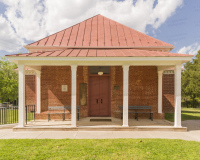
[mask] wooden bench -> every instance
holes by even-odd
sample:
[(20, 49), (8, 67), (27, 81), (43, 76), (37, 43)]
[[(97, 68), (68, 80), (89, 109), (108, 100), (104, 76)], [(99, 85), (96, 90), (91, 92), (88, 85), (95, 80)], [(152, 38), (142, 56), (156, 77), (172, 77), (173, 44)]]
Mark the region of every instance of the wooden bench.
[[(65, 114), (71, 114), (71, 106), (49, 106), (48, 109), (49, 112), (47, 113), (48, 115), (48, 121), (51, 120), (50, 115), (55, 114), (62, 114), (63, 116), (63, 122), (65, 119)], [(79, 121), (79, 112), (80, 106), (77, 106), (76, 110), (77, 109), (78, 110), (77, 115)], [(53, 112), (55, 111), (61, 111), (59, 112)], [(67, 110), (70, 112), (65, 112)]]
[[(151, 112), (152, 107), (150, 106), (128, 106), (128, 114), (129, 113), (135, 113), (135, 120), (136, 118), (138, 122), (138, 114), (141, 113), (150, 114), (150, 118), (153, 122), (153, 112)], [(120, 106), (121, 110), (121, 118), (122, 120), (123, 112), (123, 106)], [(148, 111), (137, 111), (139, 110), (150, 110)], [(133, 111), (129, 111), (130, 110), (135, 110)]]

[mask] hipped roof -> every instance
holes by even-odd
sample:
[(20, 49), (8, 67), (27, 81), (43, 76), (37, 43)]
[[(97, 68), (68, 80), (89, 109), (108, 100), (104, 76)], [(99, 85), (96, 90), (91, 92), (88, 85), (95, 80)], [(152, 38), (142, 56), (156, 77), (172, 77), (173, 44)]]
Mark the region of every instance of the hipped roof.
[(120, 47), (118, 46), (125, 47), (135, 47), (133, 46), (142, 47), (157, 47), (159, 46), (164, 47), (164, 46), (168, 47), (173, 48), (173, 45), (156, 39), (133, 29), (117, 22), (105, 17), (101, 15), (97, 15), (77, 24), (61, 31), (51, 35), (43, 39), (37, 41), (26, 46), (24, 47), (26, 48), (30, 47), (43, 46), (56, 46), (85, 47)]

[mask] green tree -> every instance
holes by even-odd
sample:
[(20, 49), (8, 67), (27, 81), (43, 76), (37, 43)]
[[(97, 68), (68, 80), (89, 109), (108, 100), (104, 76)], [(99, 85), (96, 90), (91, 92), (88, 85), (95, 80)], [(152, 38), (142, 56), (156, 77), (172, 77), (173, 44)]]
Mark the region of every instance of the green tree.
[(185, 70), (182, 73), (182, 100), (186, 103), (187, 107), (194, 107), (199, 106), (200, 98), (200, 50), (199, 50), (197, 55), (194, 57), (192, 61), (188, 62), (184, 65)]
[(18, 98), (18, 75), (16, 71), (14, 69), (18, 68), (17, 67), (17, 65), (12, 62), (8, 61), (6, 57), (2, 57), (0, 60), (0, 97), (2, 98), (2, 102), (6, 101), (11, 102), (12, 102)]

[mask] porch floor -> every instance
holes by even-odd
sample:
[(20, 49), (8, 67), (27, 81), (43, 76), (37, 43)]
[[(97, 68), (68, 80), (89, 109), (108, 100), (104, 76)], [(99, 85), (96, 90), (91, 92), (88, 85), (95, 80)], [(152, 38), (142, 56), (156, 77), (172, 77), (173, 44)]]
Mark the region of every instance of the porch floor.
[[(148, 119), (139, 119), (138, 121), (134, 119), (129, 119), (129, 127), (122, 127), (123, 122), (121, 119), (110, 117), (86, 117), (88, 118), (83, 118), (78, 121), (77, 122), (77, 127), (71, 127), (71, 120), (64, 120), (66, 121), (58, 120), (50, 120), (49, 122), (46, 120), (41, 120), (31, 121), (24, 127), (19, 127), (17, 126), (13, 128), (13, 131), (187, 131), (187, 127), (175, 127), (173, 126), (173, 122), (170, 122), (166, 120), (155, 119), (152, 121)], [(111, 121), (90, 121), (90, 119), (111, 119)]]

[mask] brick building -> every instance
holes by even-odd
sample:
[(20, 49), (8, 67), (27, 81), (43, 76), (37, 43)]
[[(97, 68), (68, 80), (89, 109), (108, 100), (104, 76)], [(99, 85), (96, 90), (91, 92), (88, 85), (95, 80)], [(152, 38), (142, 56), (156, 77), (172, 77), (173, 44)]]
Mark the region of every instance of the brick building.
[[(37, 110), (36, 118), (41, 119), (47, 119), (48, 106), (71, 106), (72, 110), (72, 114), (67, 118), (71, 118), (72, 127), (76, 127), (76, 106), (81, 106), (80, 113), (80, 118), (97, 116), (102, 117), (113, 117), (120, 118), (120, 106), (123, 106), (123, 126), (128, 126), (128, 118), (133, 118), (133, 115), (128, 115), (128, 106), (151, 106), (154, 113), (154, 118), (164, 118), (164, 112), (175, 112), (175, 127), (181, 126), (181, 64), (191, 60), (192, 56), (183, 54), (174, 53), (170, 53), (174, 46), (139, 32), (112, 20), (101, 15), (97, 15), (73, 26), (33, 43), (24, 47), (30, 52), (25, 54), (7, 55), (8, 59), (18, 64), (19, 76), (19, 125), (24, 127), (24, 108), (25, 104), (36, 104)], [(146, 119), (148, 115), (142, 114), (139, 116)], [(25, 67), (31, 69), (25, 72)], [(174, 67), (174, 70), (167, 70)], [(25, 76), (26, 72), (30, 74)]]

